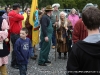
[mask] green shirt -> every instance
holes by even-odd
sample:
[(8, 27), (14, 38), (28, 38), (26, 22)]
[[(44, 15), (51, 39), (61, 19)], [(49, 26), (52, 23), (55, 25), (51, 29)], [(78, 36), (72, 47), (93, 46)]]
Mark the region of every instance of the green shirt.
[(56, 14), (58, 19), (59, 19), (60, 10), (59, 12), (59, 10), (57, 11), (53, 11), (51, 18), (51, 20), (52, 24), (56, 22)]

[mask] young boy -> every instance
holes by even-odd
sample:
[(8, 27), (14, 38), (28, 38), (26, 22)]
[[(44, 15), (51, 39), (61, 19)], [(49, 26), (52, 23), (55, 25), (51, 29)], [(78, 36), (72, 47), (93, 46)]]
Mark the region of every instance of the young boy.
[(14, 52), (15, 50), (18, 66), (19, 64), (20, 75), (26, 75), (27, 68), (28, 60), (30, 56), (30, 54), (33, 48), (32, 49), (32, 45), (30, 39), (26, 37), (28, 34), (28, 30), (26, 28), (22, 28), (20, 31), (20, 38), (18, 39), (17, 40), (14, 47)]

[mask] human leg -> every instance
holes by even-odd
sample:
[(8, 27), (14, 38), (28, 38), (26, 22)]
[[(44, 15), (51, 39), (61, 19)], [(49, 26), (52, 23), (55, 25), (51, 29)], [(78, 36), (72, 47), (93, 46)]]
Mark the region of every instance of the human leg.
[[(11, 66), (14, 68), (18, 69), (18, 63), (17, 65), (16, 55), (13, 49), (12, 53)], [(13, 47), (14, 50), (14, 45), (16, 41), (19, 37), (19, 35), (15, 34), (11, 34), (11, 40)]]
[(20, 75), (26, 75), (27, 67), (27, 65), (25, 64), (19, 64), (19, 67)]
[(30, 55), (30, 57), (31, 59), (36, 60), (37, 57), (34, 56), (34, 47)]
[(68, 58), (67, 57), (67, 53), (65, 51), (64, 53), (64, 59)]
[(58, 58), (61, 59), (61, 52), (58, 52)]
[(3, 65), (0, 67), (1, 75), (8, 75), (7, 72), (7, 70), (6, 65)]
[(48, 61), (48, 57), (50, 49), (51, 42), (50, 44), (50, 42), (52, 41), (48, 42), (43, 41), (41, 48), (39, 57), (38, 64), (44, 64), (45, 67), (45, 62)]

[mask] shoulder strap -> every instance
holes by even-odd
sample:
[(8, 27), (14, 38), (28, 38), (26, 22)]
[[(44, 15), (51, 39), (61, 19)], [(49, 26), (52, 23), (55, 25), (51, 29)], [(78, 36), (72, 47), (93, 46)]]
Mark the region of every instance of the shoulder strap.
[(0, 32), (2, 29), (1, 28), (3, 20), (2, 16), (1, 18), (0, 16)]

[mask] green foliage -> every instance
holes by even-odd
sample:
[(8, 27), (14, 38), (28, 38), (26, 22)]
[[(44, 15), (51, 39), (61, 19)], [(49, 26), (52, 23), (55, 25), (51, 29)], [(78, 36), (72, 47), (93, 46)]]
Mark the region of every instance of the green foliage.
[(23, 10), (24, 6), (28, 4), (29, 6), (31, 4), (31, 0), (0, 0), (1, 5), (2, 3), (8, 6), (9, 5), (11, 5), (15, 3), (20, 3), (22, 7)]
[[(98, 5), (100, 9), (100, 0), (38, 0), (38, 2), (39, 8), (44, 7), (47, 5), (51, 5), (55, 3), (58, 3), (62, 6), (59, 8), (64, 9), (71, 8), (75, 8), (81, 10), (82, 10), (84, 6), (88, 3), (98, 4)], [(4, 4), (8, 5), (12, 5), (14, 3), (20, 3), (24, 9), (24, 6), (28, 4), (30, 7), (31, 3), (32, 0), (0, 0), (0, 5), (6, 5)]]
[(0, 0), (0, 5), (3, 6), (5, 5), (5, 2), (2, 0)]
[(98, 5), (100, 9), (100, 0), (39, 0), (39, 7), (45, 7), (47, 5), (51, 5), (55, 3), (58, 3), (62, 6), (59, 8), (64, 9), (66, 9), (69, 8), (67, 9), (71, 8), (75, 8), (81, 10), (82, 10), (87, 3), (99, 4)]

